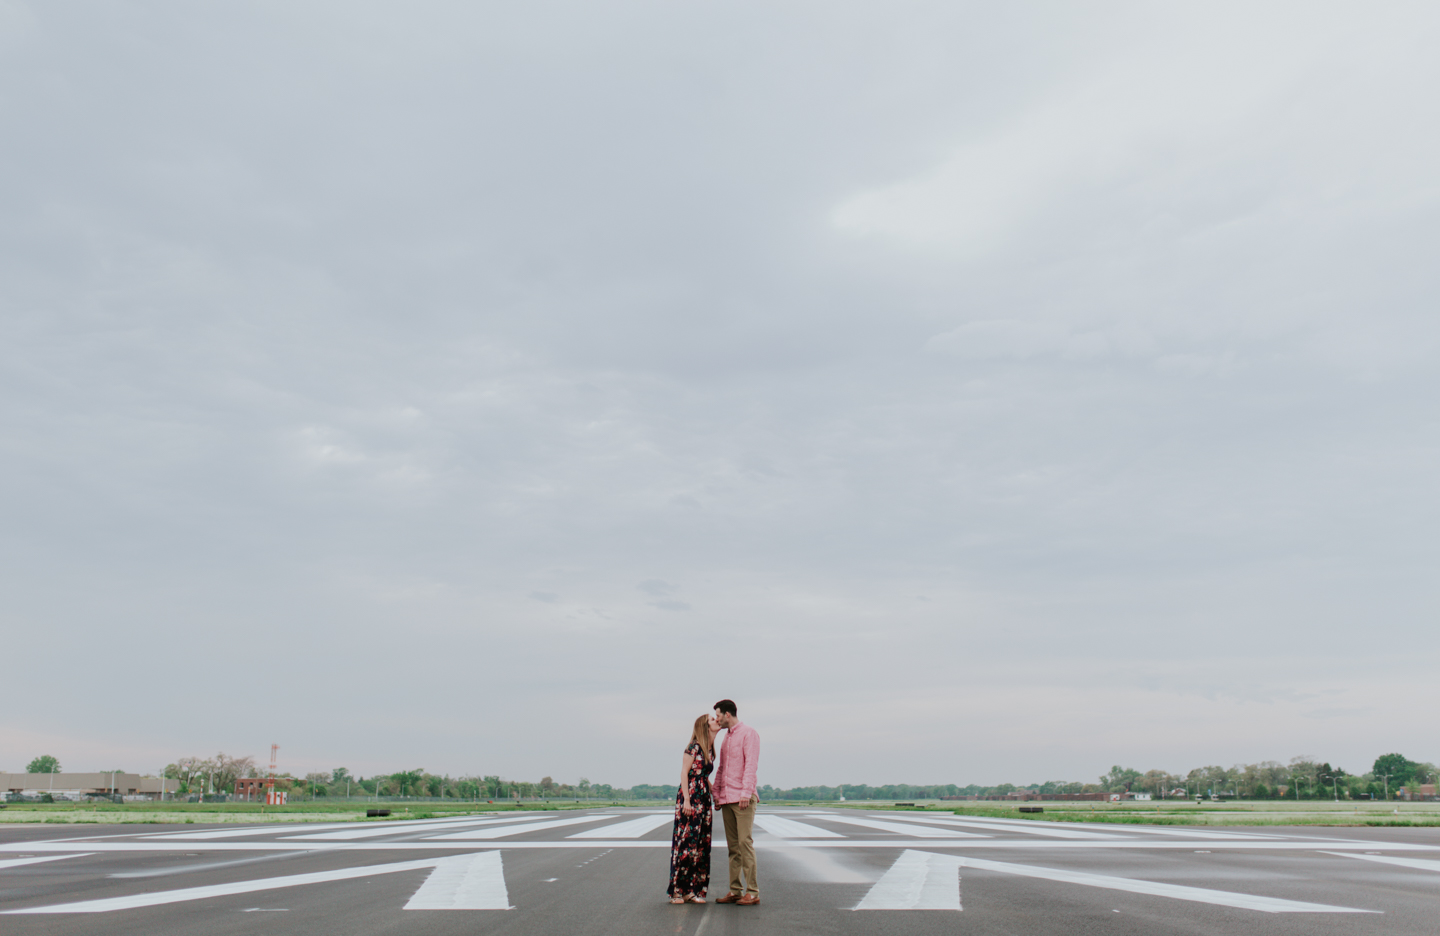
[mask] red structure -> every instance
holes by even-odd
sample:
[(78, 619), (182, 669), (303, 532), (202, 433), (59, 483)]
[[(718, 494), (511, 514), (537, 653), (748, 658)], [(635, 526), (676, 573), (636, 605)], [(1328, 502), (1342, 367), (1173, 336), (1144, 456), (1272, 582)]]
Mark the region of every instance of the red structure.
[(287, 791), (278, 791), (274, 789), (277, 766), (277, 760), (278, 744), (271, 744), (271, 758), (269, 768), (269, 775), (266, 779), (266, 796), (265, 801), (267, 805), (284, 805), (287, 797)]
[(263, 778), (241, 778), (236, 780), (234, 794), (236, 798), (246, 801), (259, 800), (262, 796), (262, 791), (267, 781)]

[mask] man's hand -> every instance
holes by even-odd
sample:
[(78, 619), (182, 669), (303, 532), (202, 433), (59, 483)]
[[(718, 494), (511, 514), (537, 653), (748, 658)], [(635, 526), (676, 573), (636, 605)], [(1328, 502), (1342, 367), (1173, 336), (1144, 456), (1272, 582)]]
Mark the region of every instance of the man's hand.
[(748, 802), (747, 808), (752, 808), (758, 805), (758, 795), (753, 795)]

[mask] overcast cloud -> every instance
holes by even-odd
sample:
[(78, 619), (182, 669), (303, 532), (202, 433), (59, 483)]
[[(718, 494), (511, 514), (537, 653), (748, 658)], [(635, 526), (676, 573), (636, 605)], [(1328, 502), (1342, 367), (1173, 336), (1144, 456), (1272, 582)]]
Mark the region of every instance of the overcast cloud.
[(1170, 769), (1313, 753), (1357, 772), (1386, 750), (1440, 760), (1430, 716), (1437, 658), (1440, 278), (1440, 11), (1431, 3), (320, 3), (46, 3), (0, 2), (0, 402), (2, 770), (52, 752), (69, 768), (151, 770), (183, 754), (267, 754), (293, 771), (426, 769), (616, 783), (669, 782), (690, 720), (727, 695), (765, 738), (761, 783), (1089, 781), (1113, 763)]

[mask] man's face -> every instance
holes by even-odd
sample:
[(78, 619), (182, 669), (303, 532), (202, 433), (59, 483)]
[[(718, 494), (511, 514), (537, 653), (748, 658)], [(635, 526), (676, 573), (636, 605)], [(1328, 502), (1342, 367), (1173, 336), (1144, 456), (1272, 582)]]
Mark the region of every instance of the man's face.
[(716, 709), (715, 716), (717, 723), (721, 729), (728, 729), (734, 725), (737, 720), (734, 716)]

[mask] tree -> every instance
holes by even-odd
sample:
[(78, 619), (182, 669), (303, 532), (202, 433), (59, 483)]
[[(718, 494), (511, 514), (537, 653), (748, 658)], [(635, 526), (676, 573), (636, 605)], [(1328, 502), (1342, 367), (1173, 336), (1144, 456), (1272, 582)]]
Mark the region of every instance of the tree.
[(219, 752), (211, 763), (213, 772), (213, 790), (218, 791), (233, 791), (235, 782), (239, 777), (243, 776), (254, 767), (254, 760), (252, 756), (233, 758)]
[(61, 766), (58, 760), (54, 756), (48, 755), (42, 755), (32, 760), (27, 766), (27, 773), (57, 773), (61, 772)]
[(1140, 780), (1142, 776), (1140, 772), (1132, 768), (1123, 768), (1117, 765), (1112, 767), (1108, 774), (1099, 778), (1101, 784), (1107, 792), (1128, 792), (1135, 783)]
[[(1392, 792), (1409, 781), (1413, 772), (1418, 765), (1402, 755), (1397, 753), (1391, 753), (1380, 756), (1374, 763), (1372, 772), (1376, 780), (1382, 782), (1382, 790), (1388, 786), (1388, 790)], [(1389, 778), (1388, 783), (1383, 779), (1387, 774)]]
[(410, 795), (419, 787), (424, 776), (423, 768), (409, 771), (397, 772), (391, 776), (391, 780), (395, 783), (401, 796)]
[(331, 777), (330, 782), (334, 784), (353, 782), (353, 778), (347, 768), (335, 768), (331, 773)]

